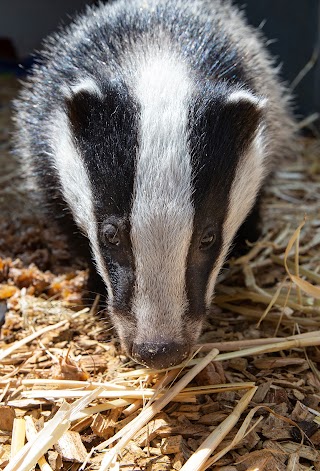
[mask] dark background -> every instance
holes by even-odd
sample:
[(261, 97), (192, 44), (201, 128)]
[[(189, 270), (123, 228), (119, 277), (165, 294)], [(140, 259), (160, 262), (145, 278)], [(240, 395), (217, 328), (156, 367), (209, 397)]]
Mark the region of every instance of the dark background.
[[(247, 0), (245, 5), (243, 0), (238, 0), (238, 5), (243, 5), (250, 23), (257, 27), (264, 22), (263, 30), (268, 40), (268, 46), (271, 52), (278, 58), (278, 62), (283, 64), (282, 69), (282, 77), (287, 81), (289, 85), (293, 83), (300, 72), (306, 67), (319, 43), (319, 28), (320, 0)], [(62, 23), (67, 24), (74, 13), (83, 10), (86, 5), (96, 3), (92, 0), (0, 0), (0, 72), (22, 74), (24, 69), (16, 67), (19, 61), (27, 68), (32, 62), (30, 55), (34, 50), (41, 47), (41, 40), (56, 29), (58, 25)], [(307, 117), (320, 111), (320, 66), (319, 61), (317, 57), (313, 66), (294, 89), (297, 106), (296, 113), (301, 117)]]
[[(309, 62), (313, 54), (316, 53), (314, 65), (294, 89), (299, 113), (304, 116), (308, 116), (316, 112), (320, 113), (320, 64), (319, 60), (320, 32), (320, 0), (246, 0), (246, 11), (249, 22), (254, 26), (258, 26), (265, 20), (263, 30), (267, 39), (272, 40), (268, 46), (273, 55), (277, 57), (282, 66), (282, 76), (290, 85)], [(237, 4), (244, 4), (241, 0)]]

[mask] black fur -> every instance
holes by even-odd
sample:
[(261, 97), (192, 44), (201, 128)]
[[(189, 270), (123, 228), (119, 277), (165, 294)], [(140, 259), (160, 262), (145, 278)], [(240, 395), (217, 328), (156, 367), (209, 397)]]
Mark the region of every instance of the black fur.
[[(193, 196), (195, 210), (194, 231), (188, 255), (186, 283), (190, 305), (188, 315), (201, 317), (206, 310), (204, 295), (209, 275), (214, 266), (222, 247), (223, 241), (222, 229), (228, 210), (229, 203), (228, 198), (237, 166), (241, 158), (245, 158), (245, 152), (248, 148), (263, 118), (263, 111), (250, 102), (242, 101), (235, 103), (225, 102), (232, 90), (225, 83), (215, 87), (205, 86), (191, 115), (190, 140), (194, 171), (193, 180), (194, 191)], [(205, 228), (210, 225), (214, 225), (216, 240), (212, 247), (204, 252), (199, 250), (200, 239)], [(248, 236), (247, 232), (240, 229), (237, 236), (237, 244), (245, 244), (244, 238)]]
[[(93, 192), (100, 248), (108, 267), (109, 274), (114, 290), (114, 308), (129, 315), (131, 310), (131, 299), (133, 287), (134, 271), (134, 264), (130, 242), (130, 234), (129, 219), (133, 192), (135, 156), (137, 149), (137, 126), (136, 119), (138, 115), (137, 106), (129, 96), (128, 91), (123, 83), (118, 81), (103, 85), (103, 99), (96, 94), (80, 91), (66, 100), (66, 107), (73, 133), (75, 144), (83, 158), (90, 179)], [(103, 235), (103, 225), (109, 221), (117, 225), (121, 239), (121, 249), (106, 245)], [(90, 279), (91, 284), (95, 278), (91, 274)]]

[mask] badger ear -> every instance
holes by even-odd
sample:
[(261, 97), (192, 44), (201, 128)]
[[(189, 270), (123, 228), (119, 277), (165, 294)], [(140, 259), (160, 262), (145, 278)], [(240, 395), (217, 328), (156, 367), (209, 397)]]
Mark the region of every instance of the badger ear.
[(228, 135), (234, 136), (236, 147), (240, 150), (245, 150), (252, 141), (256, 135), (258, 129), (263, 121), (264, 111), (267, 101), (267, 99), (255, 96), (254, 94), (249, 91), (243, 90), (238, 90), (232, 92), (227, 96), (221, 111), (221, 117), (225, 126), (229, 127), (230, 134)]
[(101, 106), (103, 98), (102, 93), (95, 81), (88, 78), (70, 87), (65, 95), (65, 106), (70, 125), (75, 134), (78, 134), (87, 129), (92, 117), (93, 111), (97, 112)]

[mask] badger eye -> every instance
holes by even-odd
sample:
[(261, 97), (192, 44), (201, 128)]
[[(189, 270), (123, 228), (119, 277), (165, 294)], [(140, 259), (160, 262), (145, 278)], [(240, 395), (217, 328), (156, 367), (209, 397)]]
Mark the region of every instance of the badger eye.
[(117, 246), (120, 244), (120, 239), (119, 228), (116, 226), (112, 224), (108, 223), (103, 226), (102, 231), (102, 236), (105, 243)]
[(208, 249), (215, 243), (216, 237), (213, 227), (209, 227), (205, 229), (202, 236), (199, 247), (200, 250), (206, 250)]

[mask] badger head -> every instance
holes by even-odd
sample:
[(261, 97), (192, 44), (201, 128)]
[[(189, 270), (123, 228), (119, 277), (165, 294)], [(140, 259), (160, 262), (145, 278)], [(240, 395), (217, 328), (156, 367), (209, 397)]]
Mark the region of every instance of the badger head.
[(191, 76), (185, 63), (162, 57), (153, 57), (141, 64), (128, 82), (125, 76), (112, 80), (85, 79), (73, 86), (64, 101), (64, 107), (55, 121), (60, 123), (53, 134), (54, 160), (60, 179), (62, 192), (76, 222), (88, 237), (97, 269), (106, 284), (109, 311), (126, 353), (140, 363), (153, 367), (164, 368), (178, 363), (189, 355), (199, 336), (205, 315), (211, 304), (216, 279), (237, 230), (252, 207), (264, 175), (264, 150), (262, 132), (264, 101), (256, 97), (252, 91), (231, 84)]

